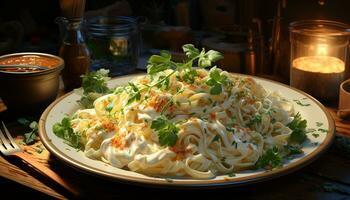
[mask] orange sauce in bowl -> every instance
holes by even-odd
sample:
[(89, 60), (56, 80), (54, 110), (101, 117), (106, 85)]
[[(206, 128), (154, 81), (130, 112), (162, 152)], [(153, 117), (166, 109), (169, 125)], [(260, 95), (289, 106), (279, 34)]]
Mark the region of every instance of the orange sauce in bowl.
[(60, 60), (46, 56), (34, 55), (20, 55), (16, 56), (13, 56), (1, 59), (0, 60), (0, 65), (28, 65), (37, 66), (48, 67), (49, 69), (57, 67), (60, 63)]
[(36, 72), (48, 69), (50, 68), (43, 68), (27, 67), (23, 67), (17, 66), (15, 67), (0, 67), (0, 71), (9, 72)]

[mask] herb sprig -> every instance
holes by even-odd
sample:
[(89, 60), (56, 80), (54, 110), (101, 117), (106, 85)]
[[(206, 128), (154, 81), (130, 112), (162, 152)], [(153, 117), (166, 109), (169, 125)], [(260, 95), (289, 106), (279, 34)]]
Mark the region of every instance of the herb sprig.
[(288, 124), (287, 125), (292, 131), (290, 138), (290, 141), (299, 144), (305, 141), (306, 137), (306, 133), (307, 121), (304, 119), (303, 121), (300, 114), (299, 111), (294, 117), (294, 119)]
[(64, 139), (66, 143), (74, 148), (79, 149), (81, 149), (83, 145), (81, 143), (81, 135), (78, 135), (80, 134), (74, 132), (73, 128), (71, 126), (71, 119), (68, 117), (64, 117), (61, 122), (56, 122), (58, 123), (54, 124), (53, 129), (54, 134), (60, 138)]
[(264, 168), (271, 169), (282, 166), (282, 161), (283, 161), (282, 157), (279, 152), (278, 148), (276, 146), (272, 148), (267, 150), (266, 151), (261, 157), (260, 157), (255, 166), (258, 168)]
[(93, 72), (89, 72), (84, 75), (81, 76), (82, 80), (82, 85), (83, 93), (80, 100), (79, 99), (78, 103), (85, 108), (91, 108), (93, 107), (93, 103), (97, 98), (110, 92), (111, 92), (109, 88), (107, 86), (107, 82), (109, 79), (108, 75), (109, 71), (104, 69), (100, 69), (100, 70)]
[(229, 79), (228, 78), (227, 76), (223, 75), (221, 75), (219, 70), (215, 67), (214, 67), (210, 70), (209, 74), (209, 78), (206, 82), (207, 85), (212, 87), (210, 89), (210, 94), (215, 95), (217, 95), (221, 93), (222, 91), (222, 86), (227, 84)]
[[(309, 103), (305, 103), (300, 100), (296, 99), (292, 100), (297, 103), (295, 104), (297, 104), (301, 106), (306, 106), (304, 107), (309, 106), (312, 105)], [(305, 98), (301, 99), (304, 100), (304, 99)]]
[(24, 118), (20, 118), (16, 121), (22, 125), (27, 126), (32, 130), (30, 132), (24, 133), (24, 137), (23, 142), (27, 145), (33, 144), (35, 141), (37, 137), (38, 131), (38, 123), (35, 121), (30, 122), (30, 121)]
[[(189, 83), (193, 83), (196, 76), (197, 76), (197, 72), (192, 68), (194, 62), (197, 61), (199, 67), (204, 68), (212, 66), (212, 64), (219, 60), (223, 58), (222, 54), (214, 50), (210, 50), (206, 52), (204, 48), (200, 51), (199, 49), (195, 48), (193, 44), (185, 44), (182, 48), (188, 59), (187, 61), (180, 63), (175, 62), (171, 60), (171, 54), (167, 51), (160, 51), (160, 55), (153, 55), (149, 58), (147, 68), (147, 73), (152, 76), (160, 72), (170, 69), (175, 70), (166, 76), (161, 76), (155, 84), (150, 87), (162, 85), (165, 82), (169, 82), (169, 77), (177, 71), (179, 72), (183, 72), (181, 79)], [(220, 77), (219, 73), (219, 77), (215, 73), (215, 78), (216, 82), (222, 83), (224, 81)], [(217, 85), (214, 93), (221, 91)]]
[(159, 117), (153, 121), (152, 120), (151, 128), (158, 132), (158, 136), (159, 144), (162, 146), (170, 146), (170, 147), (175, 145), (178, 139), (178, 135), (177, 134), (179, 130), (179, 128), (173, 123), (166, 119), (166, 117), (162, 116), (160, 117)]

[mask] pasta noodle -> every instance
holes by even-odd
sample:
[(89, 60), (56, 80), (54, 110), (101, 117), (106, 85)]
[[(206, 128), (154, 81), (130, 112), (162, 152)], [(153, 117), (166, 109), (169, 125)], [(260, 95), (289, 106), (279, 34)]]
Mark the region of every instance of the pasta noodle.
[[(152, 175), (188, 176), (199, 179), (207, 179), (212, 178), (219, 174), (226, 174), (247, 169), (252, 169), (265, 150), (276, 146), (281, 147), (287, 144), (292, 131), (287, 125), (293, 120), (294, 111), (293, 104), (276, 92), (268, 92), (251, 78), (235, 75), (219, 70), (221, 75), (227, 76), (230, 84), (222, 85), (222, 93), (215, 95), (210, 94), (210, 87), (205, 83), (209, 78), (209, 72), (203, 69), (195, 69), (198, 75), (191, 84), (178, 78), (183, 72), (175, 71), (168, 69), (153, 76), (147, 75), (138, 77), (130, 82), (139, 90), (139, 96), (133, 95), (131, 86), (123, 86), (115, 89), (114, 93), (100, 97), (94, 103), (94, 109), (79, 109), (74, 115), (71, 122), (74, 132), (82, 136), (85, 147), (84, 152), (87, 157), (105, 162), (115, 167)], [(160, 116), (164, 116), (176, 126), (178, 138), (174, 146), (160, 145), (159, 134), (152, 126), (152, 122)], [(169, 76), (168, 88), (157, 87), (153, 84), (162, 76)], [(130, 99), (135, 97), (135, 101), (130, 102)]]

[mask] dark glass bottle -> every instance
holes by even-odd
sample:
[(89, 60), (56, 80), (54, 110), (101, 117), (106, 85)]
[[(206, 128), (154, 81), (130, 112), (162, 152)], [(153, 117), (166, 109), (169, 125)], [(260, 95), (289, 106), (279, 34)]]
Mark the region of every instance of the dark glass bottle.
[(81, 75), (86, 73), (88, 71), (90, 64), (90, 60), (89, 51), (82, 35), (81, 30), (82, 18), (70, 19), (69, 20), (62, 18), (61, 20), (65, 28), (64, 32), (65, 32), (64, 36), (59, 52), (59, 56), (63, 58), (65, 62), (65, 66), (62, 73), (62, 76), (66, 92), (70, 91), (81, 86)]

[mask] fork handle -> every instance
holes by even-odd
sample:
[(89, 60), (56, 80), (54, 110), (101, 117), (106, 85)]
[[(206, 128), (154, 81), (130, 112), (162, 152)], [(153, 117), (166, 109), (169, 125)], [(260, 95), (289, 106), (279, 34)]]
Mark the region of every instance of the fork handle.
[(34, 168), (43, 174), (50, 178), (63, 187), (70, 192), (76, 196), (79, 194), (77, 190), (64, 180), (55, 172), (51, 170), (51, 169), (40, 163), (27, 154), (23, 152), (18, 152), (20, 153), (16, 153), (15, 155), (25, 161), (29, 164)]

